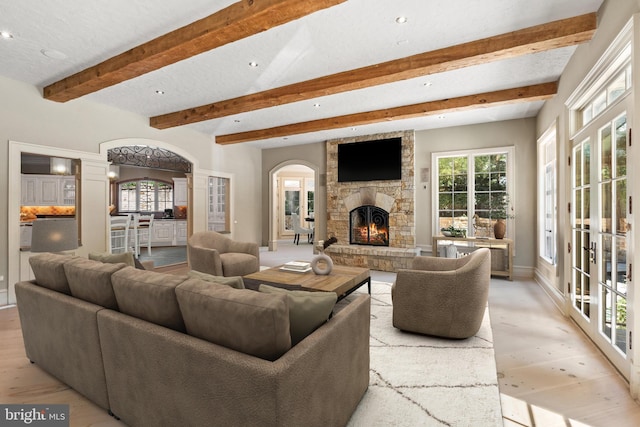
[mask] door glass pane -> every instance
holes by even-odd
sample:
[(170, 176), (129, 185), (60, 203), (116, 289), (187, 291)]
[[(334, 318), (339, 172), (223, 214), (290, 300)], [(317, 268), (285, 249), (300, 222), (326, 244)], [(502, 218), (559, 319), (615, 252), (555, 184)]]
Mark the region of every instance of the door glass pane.
[(285, 216), (284, 220), (285, 230), (292, 231), (293, 229), (292, 221), (291, 217), (291, 213), (297, 213), (299, 209), (300, 203), (300, 190), (285, 190), (285, 210), (284, 214)]
[(625, 235), (627, 230), (626, 204), (627, 200), (626, 189), (626, 180), (620, 180), (616, 182), (616, 202), (615, 206), (616, 212), (616, 233), (619, 235)]
[(575, 235), (574, 239), (575, 243), (574, 258), (574, 267), (577, 269), (582, 269), (582, 255), (583, 251), (582, 236), (582, 232), (578, 230), (579, 231), (575, 231)]
[(581, 299), (582, 291), (582, 285), (581, 287), (582, 280), (581, 282), (582, 275), (578, 270), (574, 270), (574, 273), (573, 282), (575, 285), (575, 291), (574, 304), (577, 309), (581, 311), (581, 307), (582, 297)]
[(626, 116), (623, 116), (615, 121), (614, 125), (615, 129), (616, 137), (616, 177), (620, 177), (626, 175), (626, 167), (627, 145), (627, 135)]
[(583, 226), (586, 230), (590, 228), (590, 188), (588, 187), (584, 189), (583, 196), (583, 206)]
[(583, 301), (584, 299), (582, 311), (586, 318), (590, 318), (590, 275), (583, 275)]
[(626, 285), (627, 278), (626, 243), (626, 239), (622, 238), (616, 238), (616, 265), (617, 263), (616, 287), (615, 289), (622, 294), (626, 296), (627, 290), (627, 283)]
[(601, 180), (611, 179), (612, 156), (611, 135), (611, 129), (609, 125), (600, 130), (601, 156)]
[(615, 345), (624, 353), (626, 353), (626, 349), (627, 311), (627, 302), (626, 298), (618, 295), (616, 298), (616, 324)]
[(574, 218), (574, 224), (576, 228), (583, 228), (582, 213), (582, 189), (577, 189), (574, 193), (574, 199), (575, 199), (574, 203), (575, 207)]
[(572, 163), (574, 166), (574, 187), (578, 187), (582, 185), (582, 150), (581, 145), (575, 148), (574, 154), (574, 158)]
[(589, 232), (584, 232), (582, 237), (583, 237), (583, 245), (581, 252), (583, 258), (582, 263), (583, 271), (587, 274), (589, 274), (591, 265), (590, 260), (589, 253), (590, 255), (589, 248), (591, 247), (590, 234)]
[(612, 318), (612, 295), (610, 290), (606, 288), (602, 288), (602, 302), (601, 300), (602, 306), (601, 308), (602, 314), (601, 332), (608, 338), (611, 338)]
[(612, 193), (611, 182), (607, 182), (602, 184), (601, 185), (601, 197), (602, 201), (601, 214), (601, 231), (605, 233), (611, 233), (612, 231), (611, 227), (612, 215)]
[(601, 258), (602, 280), (610, 286), (611, 284), (612, 269), (613, 267), (612, 249), (611, 244), (612, 246), (611, 236), (602, 235), (602, 251)]
[(590, 166), (591, 162), (590, 153), (590, 141), (587, 139), (583, 144), (583, 165), (582, 170), (583, 184), (587, 186), (590, 182)]

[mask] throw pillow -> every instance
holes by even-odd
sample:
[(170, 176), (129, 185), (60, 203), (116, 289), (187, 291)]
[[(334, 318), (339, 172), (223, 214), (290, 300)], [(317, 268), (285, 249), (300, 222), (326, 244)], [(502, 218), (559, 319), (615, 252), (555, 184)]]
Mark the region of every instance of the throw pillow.
[(110, 264), (123, 263), (134, 268), (135, 264), (135, 260), (132, 252), (117, 253), (115, 254), (108, 253), (90, 252), (88, 255), (88, 259)]
[(193, 270), (191, 270), (187, 273), (190, 278), (195, 278), (209, 282), (225, 285), (237, 289), (245, 289), (244, 283), (242, 277), (240, 276), (225, 277), (212, 275)]
[(274, 287), (263, 284), (259, 286), (259, 292), (282, 294), (287, 296), (289, 305), (290, 327), (292, 346), (297, 344), (316, 329), (327, 321), (337, 301), (337, 295), (333, 292), (313, 292), (294, 290), (288, 290)]

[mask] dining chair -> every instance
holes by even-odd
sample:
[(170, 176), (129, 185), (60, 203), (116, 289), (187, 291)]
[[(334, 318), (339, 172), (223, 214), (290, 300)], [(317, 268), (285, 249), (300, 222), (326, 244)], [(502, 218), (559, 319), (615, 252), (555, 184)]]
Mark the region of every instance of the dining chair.
[(296, 212), (291, 214), (292, 223), (294, 231), (294, 242), (297, 246), (299, 243), (300, 234), (306, 234), (308, 238), (308, 243), (310, 240), (310, 238), (313, 234), (313, 229), (309, 228), (302, 227), (300, 224), (300, 217)]

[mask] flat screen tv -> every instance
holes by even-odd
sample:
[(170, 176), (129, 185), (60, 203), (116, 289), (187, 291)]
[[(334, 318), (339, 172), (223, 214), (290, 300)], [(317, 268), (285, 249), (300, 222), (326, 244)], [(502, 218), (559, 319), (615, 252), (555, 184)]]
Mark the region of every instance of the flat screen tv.
[(401, 179), (402, 166), (402, 140), (400, 137), (369, 141), (340, 144), (338, 146), (338, 182), (366, 181), (381, 180), (397, 180)]

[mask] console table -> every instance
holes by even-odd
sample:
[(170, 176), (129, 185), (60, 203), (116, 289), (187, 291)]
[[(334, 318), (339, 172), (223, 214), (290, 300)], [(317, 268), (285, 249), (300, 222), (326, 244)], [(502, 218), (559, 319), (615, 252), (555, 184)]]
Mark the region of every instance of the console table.
[[(450, 242), (454, 244), (463, 251), (471, 252), (476, 249), (485, 247), (490, 249), (492, 258), (491, 274), (497, 276), (503, 276), (511, 280), (513, 275), (513, 240), (509, 239), (494, 239), (486, 238), (464, 237), (433, 236), (432, 251), (434, 257), (439, 256), (438, 244), (443, 241)], [(505, 266), (503, 261), (505, 254), (507, 262)], [(498, 258), (498, 252), (502, 258)]]

